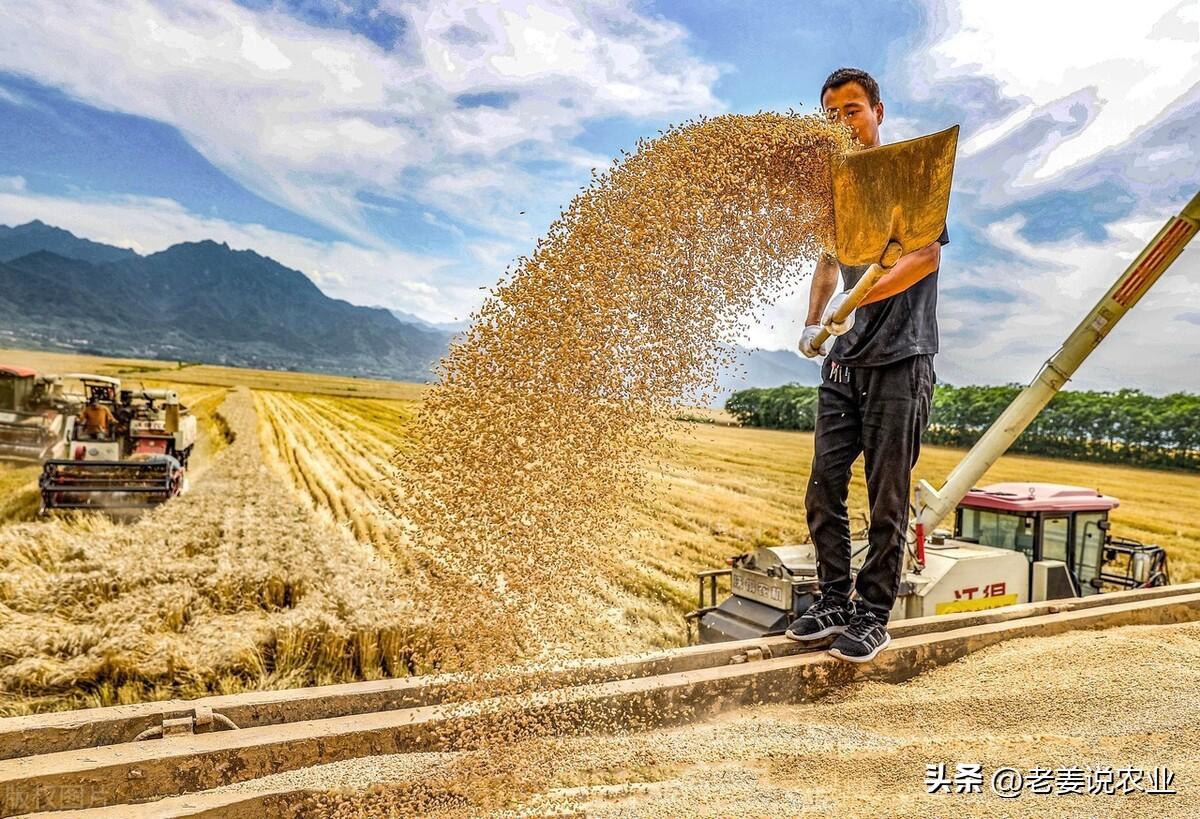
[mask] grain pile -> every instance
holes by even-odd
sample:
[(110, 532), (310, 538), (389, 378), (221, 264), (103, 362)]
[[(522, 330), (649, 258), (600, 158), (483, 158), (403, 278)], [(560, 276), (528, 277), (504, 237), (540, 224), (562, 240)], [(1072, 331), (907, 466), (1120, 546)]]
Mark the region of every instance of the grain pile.
[(450, 634), (434, 666), (476, 669), (517, 658), (547, 660), (568, 654), (603, 654), (622, 627), (621, 616), (592, 616), (593, 589), (619, 573), (621, 562), (598, 546), (612, 540), (645, 486), (646, 460), (661, 454), (675, 408), (711, 390), (746, 320), (762, 303), (793, 287), (832, 243), (831, 166), (851, 145), (848, 131), (819, 116), (764, 114), (706, 119), (668, 130), (619, 160), (573, 200), (529, 257), (521, 258), (474, 317), (466, 337), (452, 347), (414, 425), (412, 443), (397, 453), (397, 486), (389, 505), (407, 530), (396, 550), (419, 558), (434, 582), (421, 603), (440, 613)]
[(57, 708), (102, 705), (257, 688), (286, 687), (410, 673), (415, 618), (393, 594), (397, 583), (388, 563), (335, 527), (321, 523), (271, 476), (262, 459), (253, 404), (246, 390), (232, 392), (220, 408), (233, 442), (208, 464), (191, 491), (129, 525), (85, 515), (0, 527), (0, 711), (11, 714)]
[[(345, 818), (415, 816), (413, 795), (420, 793), (425, 815), (644, 817), (709, 816), (880, 816), (919, 819), (930, 816), (1001, 817), (1047, 816), (1070, 817), (1120, 816), (1131, 819), (1200, 814), (1200, 622), (1166, 626), (1135, 626), (1019, 639), (993, 646), (901, 684), (856, 683), (819, 702), (746, 708), (700, 724), (615, 737), (600, 733), (574, 738), (532, 738), (487, 749), (488, 766), (478, 766), (475, 781), (456, 779), (447, 772), (470, 770), (473, 752), (373, 758), (284, 775), (295, 786), (343, 789), (314, 802), (307, 815)], [(1042, 795), (1026, 791), (1014, 799), (1000, 799), (986, 784), (981, 794), (925, 793), (925, 764), (981, 763), (988, 776), (997, 768), (1171, 768), (1177, 795), (1119, 794)]]

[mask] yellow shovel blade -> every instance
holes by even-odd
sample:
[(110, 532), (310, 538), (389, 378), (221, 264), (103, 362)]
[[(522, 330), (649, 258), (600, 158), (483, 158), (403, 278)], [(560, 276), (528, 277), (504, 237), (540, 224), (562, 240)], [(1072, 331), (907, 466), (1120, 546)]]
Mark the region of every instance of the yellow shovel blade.
[(904, 254), (931, 244), (938, 239), (946, 223), (959, 127), (955, 125), (943, 131), (910, 140), (862, 150), (848, 155), (833, 170), (833, 194), (837, 257), (845, 265), (883, 264), (888, 267), (895, 262), (895, 248), (884, 258), (889, 243), (895, 243)]

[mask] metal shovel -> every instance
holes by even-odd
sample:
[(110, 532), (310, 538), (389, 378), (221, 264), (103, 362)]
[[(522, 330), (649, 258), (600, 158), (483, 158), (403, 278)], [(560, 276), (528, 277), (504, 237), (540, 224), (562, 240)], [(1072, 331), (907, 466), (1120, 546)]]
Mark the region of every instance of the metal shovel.
[[(871, 265), (852, 289), (848, 298), (831, 319), (831, 323), (843, 321), (863, 300), (879, 280), (903, 255), (927, 246), (938, 239), (946, 223), (959, 127), (955, 125), (938, 133), (847, 154), (833, 169), (833, 193), (836, 251), (839, 262), (848, 265)], [(811, 343), (817, 349), (831, 336), (826, 324)]]

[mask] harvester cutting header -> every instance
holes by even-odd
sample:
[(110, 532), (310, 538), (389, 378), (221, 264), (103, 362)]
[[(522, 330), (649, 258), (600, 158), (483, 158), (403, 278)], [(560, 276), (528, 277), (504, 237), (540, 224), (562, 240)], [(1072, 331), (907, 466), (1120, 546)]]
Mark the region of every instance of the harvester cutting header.
[(40, 481), (43, 511), (70, 509), (138, 510), (158, 505), (184, 491), (187, 462), (196, 441), (196, 418), (181, 404), (177, 392), (169, 389), (122, 389), (119, 379), (91, 374), (68, 375), (83, 382), (85, 403), (69, 434), (64, 457), (46, 461)]

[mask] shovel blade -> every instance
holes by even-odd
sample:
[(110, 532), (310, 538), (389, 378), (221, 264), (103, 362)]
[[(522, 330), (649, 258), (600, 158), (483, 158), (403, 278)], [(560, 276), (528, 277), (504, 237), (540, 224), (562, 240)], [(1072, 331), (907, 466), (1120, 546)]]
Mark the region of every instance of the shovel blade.
[(848, 154), (833, 170), (833, 196), (837, 254), (839, 261), (846, 265), (893, 264), (895, 259), (884, 260), (885, 252), (893, 242), (905, 254), (936, 242), (945, 226), (952, 180), (959, 126), (955, 125), (941, 132)]

